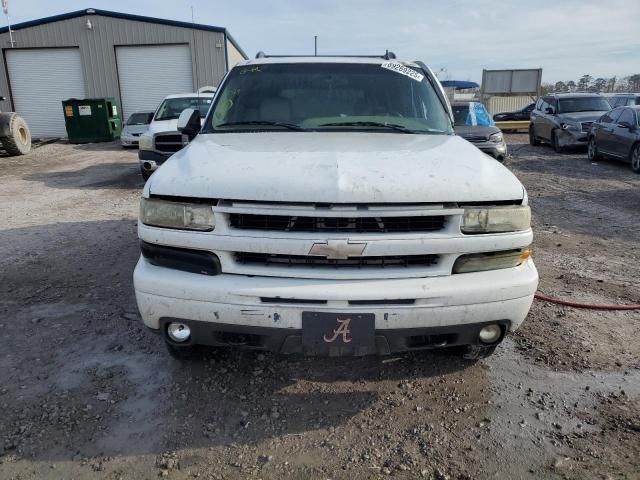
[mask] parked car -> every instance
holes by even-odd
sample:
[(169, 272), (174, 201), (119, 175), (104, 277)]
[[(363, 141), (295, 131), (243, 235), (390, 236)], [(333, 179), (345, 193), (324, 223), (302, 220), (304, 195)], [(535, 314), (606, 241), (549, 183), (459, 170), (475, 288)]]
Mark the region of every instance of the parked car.
[(568, 93), (566, 94), (554, 94), (539, 98), (531, 115), (531, 123), (529, 129), (529, 140), (531, 145), (539, 145), (541, 141), (550, 143), (556, 152), (560, 153), (567, 147), (578, 147), (587, 145), (589, 131), (592, 123), (600, 117), (611, 108), (606, 99), (600, 94), (579, 93)]
[(612, 108), (624, 106), (629, 106), (640, 105), (640, 93), (621, 93), (609, 97), (608, 100)]
[(139, 144), (139, 152), (140, 170), (145, 180), (168, 158), (184, 147), (182, 135), (177, 129), (177, 121), (180, 113), (186, 109), (191, 108), (199, 111), (202, 121), (206, 115), (216, 93), (194, 93), (170, 95), (164, 99), (156, 111), (147, 132), (140, 137)]
[(527, 120), (531, 117), (531, 113), (537, 104), (534, 102), (514, 112), (510, 112), (496, 113), (492, 118), (497, 122), (509, 122), (523, 120)]
[(434, 73), (422, 63), (397, 61), (391, 52), (381, 57), (270, 57), (260, 53), (256, 59), (239, 63), (225, 76), (203, 126), (196, 110), (183, 110), (176, 128), (192, 141), (163, 164), (144, 186), (138, 229), (142, 253), (134, 273), (135, 293), (143, 324), (162, 335), (173, 355), (187, 355), (196, 345), (228, 346), (314, 355), (360, 355), (453, 346), (462, 346), (467, 358), (477, 359), (491, 354), (507, 333), (520, 327), (532, 303), (539, 278), (529, 250), (533, 238), (527, 194), (522, 184), (509, 170), (454, 134), (451, 107)]
[(593, 123), (589, 133), (588, 158), (592, 161), (596, 161), (600, 156), (618, 159), (629, 163), (634, 172), (640, 173), (640, 106), (636, 105), (629, 107), (618, 107), (612, 110)]
[(128, 119), (121, 132), (120, 140), (123, 148), (132, 147), (138, 147), (139, 137), (147, 131), (152, 120), (154, 113), (153, 111), (143, 111), (141, 112), (133, 113)]
[(482, 151), (503, 162), (507, 155), (507, 146), (502, 131), (494, 124), (484, 106), (478, 102), (453, 102), (452, 107), (454, 118), (454, 125), (455, 133), (471, 143)]

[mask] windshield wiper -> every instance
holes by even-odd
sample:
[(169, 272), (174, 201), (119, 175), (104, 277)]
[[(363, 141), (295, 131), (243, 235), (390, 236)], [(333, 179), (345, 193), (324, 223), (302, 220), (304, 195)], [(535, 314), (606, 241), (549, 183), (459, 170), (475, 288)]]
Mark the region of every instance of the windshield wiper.
[(377, 127), (382, 127), (398, 131), (403, 133), (407, 133), (411, 134), (415, 133), (415, 131), (401, 125), (396, 124), (379, 122), (371, 121), (348, 121), (344, 122), (337, 122), (322, 124), (318, 127), (327, 127), (350, 126)]
[(235, 126), (247, 125), (262, 126), (273, 126), (282, 127), (290, 130), (301, 131), (305, 131), (306, 129), (298, 125), (284, 122), (271, 121), (263, 120), (252, 120), (250, 121), (245, 121), (229, 122), (218, 124), (214, 128), (222, 127)]

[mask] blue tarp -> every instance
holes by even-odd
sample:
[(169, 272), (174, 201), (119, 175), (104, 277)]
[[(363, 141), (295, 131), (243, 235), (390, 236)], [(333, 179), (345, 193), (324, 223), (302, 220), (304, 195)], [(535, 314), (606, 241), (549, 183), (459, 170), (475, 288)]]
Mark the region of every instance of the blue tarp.
[(466, 122), (467, 125), (488, 126), (495, 126), (495, 123), (490, 115), (482, 103), (476, 102), (469, 102), (469, 113)]

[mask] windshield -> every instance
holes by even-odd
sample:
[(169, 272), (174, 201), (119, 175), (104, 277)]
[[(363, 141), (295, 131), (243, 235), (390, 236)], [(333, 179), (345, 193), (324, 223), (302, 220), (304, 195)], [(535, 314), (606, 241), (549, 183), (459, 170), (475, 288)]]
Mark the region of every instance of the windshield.
[(380, 131), (398, 133), (451, 133), (451, 126), (448, 116), (433, 87), (420, 71), (404, 67), (394, 61), (387, 67), (400, 66), (404, 73), (393, 71), (379, 64), (349, 63), (313, 63), (265, 64), (236, 67), (232, 70), (219, 93), (205, 131), (226, 132), (232, 131), (297, 130), (330, 131)]
[(462, 126), (467, 124), (467, 119), (469, 115), (469, 105), (452, 105), (452, 108), (454, 116), (454, 126)]
[(182, 111), (188, 108), (199, 110), (201, 117), (205, 117), (212, 102), (212, 97), (183, 97), (179, 98), (175, 98), (165, 99), (157, 110), (155, 117), (155, 121), (177, 119)]
[(573, 98), (561, 98), (558, 102), (558, 113), (584, 112), (589, 111), (608, 111), (611, 107), (605, 98), (601, 97), (577, 97)]
[(127, 122), (127, 125), (146, 125), (150, 123), (153, 116), (153, 111), (148, 113), (135, 113), (130, 116)]

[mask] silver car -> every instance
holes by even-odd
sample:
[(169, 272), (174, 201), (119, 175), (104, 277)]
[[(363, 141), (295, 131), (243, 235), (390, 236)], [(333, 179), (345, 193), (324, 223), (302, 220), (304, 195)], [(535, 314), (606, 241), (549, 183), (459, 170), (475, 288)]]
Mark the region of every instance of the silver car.
[(148, 130), (149, 126), (154, 114), (154, 111), (143, 111), (141, 112), (133, 113), (129, 118), (121, 133), (121, 143), (123, 148), (134, 147), (138, 147), (139, 137)]

